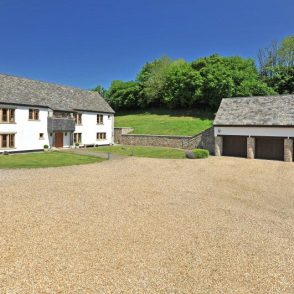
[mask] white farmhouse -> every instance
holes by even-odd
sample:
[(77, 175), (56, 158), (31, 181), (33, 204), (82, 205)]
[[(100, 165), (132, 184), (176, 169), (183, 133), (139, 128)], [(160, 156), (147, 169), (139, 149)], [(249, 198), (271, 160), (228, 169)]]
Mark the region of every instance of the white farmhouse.
[(69, 147), (78, 144), (87, 146), (102, 145), (109, 145), (113, 143), (114, 129), (114, 111), (102, 97), (96, 92), (42, 82), (6, 75), (0, 74), (0, 153), (6, 152), (20, 152), (27, 151), (42, 150), (45, 145), (58, 148)]

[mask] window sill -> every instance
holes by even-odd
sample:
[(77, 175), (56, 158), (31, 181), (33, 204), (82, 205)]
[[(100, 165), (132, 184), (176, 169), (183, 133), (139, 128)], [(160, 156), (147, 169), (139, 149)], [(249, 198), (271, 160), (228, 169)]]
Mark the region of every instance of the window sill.
[(15, 122), (0, 122), (0, 124), (6, 124), (13, 125), (17, 123)]
[(13, 150), (17, 148), (15, 147), (3, 147), (5, 148), (0, 147), (0, 150)]
[(32, 121), (38, 122), (41, 120), (28, 119), (28, 121), (34, 122)]

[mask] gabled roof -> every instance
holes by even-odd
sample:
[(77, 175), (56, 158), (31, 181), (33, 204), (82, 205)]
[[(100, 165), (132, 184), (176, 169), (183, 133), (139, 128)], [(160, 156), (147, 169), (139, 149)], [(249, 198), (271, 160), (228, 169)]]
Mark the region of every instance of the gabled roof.
[(224, 98), (222, 101), (214, 121), (214, 125), (234, 126), (294, 126), (294, 95), (282, 95), (280, 96), (252, 97)]
[(22, 105), (39, 106), (49, 107), (54, 110), (59, 110), (68, 111), (79, 110), (100, 112), (109, 113), (114, 113), (114, 110), (109, 105), (98, 93), (93, 91), (83, 90), (76, 88), (58, 85), (50, 83), (37, 81), (3, 74), (0, 74), (0, 103), (6, 103)]

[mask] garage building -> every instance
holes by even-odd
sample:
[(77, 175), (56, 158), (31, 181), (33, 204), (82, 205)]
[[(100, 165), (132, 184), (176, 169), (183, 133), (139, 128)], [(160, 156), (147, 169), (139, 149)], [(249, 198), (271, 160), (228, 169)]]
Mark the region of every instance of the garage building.
[(280, 96), (254, 97), (223, 98), (214, 122), (215, 152), (215, 156), (230, 156), (276, 160), (293, 161), (294, 118), (294, 95), (284, 95)]

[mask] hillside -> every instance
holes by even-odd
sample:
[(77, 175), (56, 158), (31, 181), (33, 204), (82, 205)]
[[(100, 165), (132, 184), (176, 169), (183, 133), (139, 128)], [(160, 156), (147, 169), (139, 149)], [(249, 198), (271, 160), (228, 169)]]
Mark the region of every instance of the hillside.
[(211, 111), (203, 111), (194, 109), (190, 110), (166, 110), (150, 109), (146, 110), (129, 112), (117, 113), (115, 117), (115, 127), (130, 127), (134, 128), (133, 134), (147, 134), (170, 135), (193, 135), (199, 133), (208, 128), (211, 127), (214, 115)]

